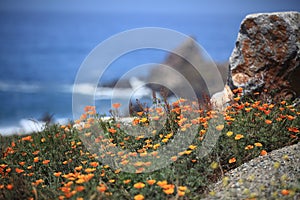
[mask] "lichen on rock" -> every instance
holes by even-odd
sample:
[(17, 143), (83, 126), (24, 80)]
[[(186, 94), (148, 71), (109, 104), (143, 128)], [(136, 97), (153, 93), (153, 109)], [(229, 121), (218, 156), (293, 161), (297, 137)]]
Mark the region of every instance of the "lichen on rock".
[(300, 36), (299, 32), (300, 22), (300, 12), (280, 12), (276, 13), (265, 13), (248, 15), (241, 24), (236, 43), (230, 59), (230, 71), (227, 84), (233, 89), (236, 87), (244, 87), (244, 94), (250, 94), (256, 91), (264, 91), (265, 96), (268, 100), (287, 99), (292, 99), (300, 94), (298, 77), (300, 64)]

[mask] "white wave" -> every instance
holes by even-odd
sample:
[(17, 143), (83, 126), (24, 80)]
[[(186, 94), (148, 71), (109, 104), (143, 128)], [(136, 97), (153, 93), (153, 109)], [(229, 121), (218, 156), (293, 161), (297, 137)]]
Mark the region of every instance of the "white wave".
[(74, 88), (73, 92), (76, 93), (84, 95), (95, 95), (95, 99), (98, 100), (117, 98), (118, 99), (127, 99), (131, 97), (137, 98), (141, 98), (147, 96), (151, 96), (152, 92), (153, 91), (149, 88), (145, 86), (145, 82), (142, 81), (135, 77), (133, 77), (129, 80), (131, 87), (126, 88), (122, 88), (114, 87), (116, 88), (106, 87), (98, 87), (92, 84), (86, 83), (78, 84), (74, 86)]
[(44, 130), (46, 123), (44, 122), (37, 121), (29, 119), (24, 119), (20, 120), (21, 129), (26, 133), (39, 132)]
[(22, 82), (18, 83), (12, 83), (4, 82), (0, 82), (0, 91), (8, 92), (9, 91), (15, 92), (32, 93), (37, 92), (43, 89), (40, 85), (36, 84), (30, 84)]
[(0, 134), (3, 135), (9, 135), (18, 134), (16, 135), (29, 134), (35, 132), (39, 132), (44, 130), (46, 123), (44, 122), (34, 120), (30, 119), (22, 119), (19, 121), (19, 125), (7, 127), (0, 127)]
[(0, 135), (6, 136), (10, 135), (19, 134), (21, 133), (21, 128), (18, 126), (12, 126), (10, 127), (0, 127)]
[[(86, 83), (81, 83), (83, 84), (78, 84), (74, 85), (74, 90), (71, 90), (75, 93), (86, 95), (94, 95), (96, 88), (96, 86), (92, 84)], [(73, 89), (73, 84), (72, 87)]]
[(129, 80), (131, 87), (126, 88), (98, 87), (97, 85), (88, 83), (83, 83), (74, 85), (72, 84), (60, 84), (56, 85), (50, 84), (50, 85), (38, 83), (33, 83), (19, 82), (17, 83), (0, 81), (0, 91), (7, 92), (35, 93), (37, 92), (44, 91), (58, 92), (67, 93), (72, 93), (84, 95), (88, 95), (95, 96), (95, 99), (113, 99), (111, 98), (127, 99), (130, 97), (141, 98), (147, 96), (151, 96), (152, 92), (150, 88), (146, 87), (144, 82), (135, 77), (133, 77)]
[(139, 88), (138, 90), (134, 90), (131, 88), (108, 88), (100, 87), (102, 88), (97, 88), (97, 90), (95, 94), (95, 98), (96, 100), (105, 99), (113, 99), (111, 98), (120, 99), (139, 98), (140, 98), (152, 95), (152, 91), (148, 88)]

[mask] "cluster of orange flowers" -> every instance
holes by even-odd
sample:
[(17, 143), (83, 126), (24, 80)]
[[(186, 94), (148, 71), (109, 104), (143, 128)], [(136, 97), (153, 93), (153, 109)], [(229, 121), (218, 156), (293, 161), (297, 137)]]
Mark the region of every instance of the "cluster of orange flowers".
[[(19, 167), (15, 167), (14, 170), (6, 164), (0, 164), (0, 172), (1, 178), (5, 178), (10, 176), (10, 173), (14, 172), (20, 175), (29, 177), (33, 177), (34, 175), (34, 169), (36, 166), (31, 165), (27, 165), (27, 168), (25, 165), (31, 162), (20, 161), (19, 163), (18, 161)], [(11, 154), (17, 153), (14, 149), (15, 145), (16, 146), (15, 142), (11, 142), (11, 147), (6, 148), (6, 152), (3, 156), (3, 159)], [(0, 184), (0, 189), (7, 188), (5, 189), (11, 190), (15, 187), (13, 183), (7, 183), (6, 186), (4, 184)], [(34, 186), (37, 186), (45, 181), (41, 179), (37, 179), (31, 183), (33, 187)], [(22, 138), (19, 142), (22, 141), (22, 142), (26, 141), (31, 142), (33, 141), (31, 136), (27, 136)], [(49, 160), (43, 160), (40, 162), (44, 165), (46, 165), (51, 161)], [(39, 161), (39, 157), (35, 157), (34, 156), (33, 163), (38, 163)], [(39, 152), (40, 151), (36, 151), (32, 153), (32, 155), (36, 156)], [(21, 153), (22, 157), (27, 155), (26, 151)]]
[[(162, 181), (155, 182), (157, 181), (155, 180), (147, 180), (146, 182), (150, 185), (154, 185), (155, 183), (162, 189), (165, 194), (169, 195), (174, 194), (175, 190), (175, 185), (173, 184), (169, 184), (166, 180)], [(177, 193), (179, 197), (181, 197), (185, 195), (185, 190), (186, 192), (187, 188), (186, 186), (178, 186), (177, 189)], [(142, 189), (143, 188), (146, 186), (145, 183), (141, 182), (137, 182), (139, 183), (134, 184), (134, 188), (138, 189)], [(144, 195), (140, 194), (138, 194), (134, 196), (134, 199), (137, 200), (143, 200), (145, 198)]]
[[(242, 111), (245, 111), (246, 113), (253, 112), (257, 119), (255, 120), (263, 120), (265, 124), (269, 125), (273, 125), (273, 123), (278, 122), (285, 120), (291, 121), (295, 120), (298, 115), (300, 115), (300, 112), (297, 112), (295, 108), (291, 105), (287, 105), (287, 101), (281, 101), (279, 105), (282, 105), (278, 108), (282, 113), (277, 113), (277, 118), (275, 119), (268, 118), (271, 114), (271, 113), (275, 106), (274, 104), (270, 104), (264, 103), (258, 100), (252, 103), (246, 102), (242, 102), (240, 101), (243, 90), (242, 88), (238, 88), (233, 91), (236, 95), (235, 99), (234, 97), (235, 102), (231, 105), (226, 108), (226, 112), (224, 114), (224, 118), (227, 124), (231, 125), (236, 119), (233, 117)], [(298, 140), (298, 137), (292, 133), (298, 133), (300, 132), (298, 127), (292, 126), (294, 127), (287, 127), (287, 131), (291, 132), (290, 137)], [(244, 150), (250, 150), (256, 147), (264, 147), (260, 142), (255, 142), (257, 143), (247, 145)], [(236, 140), (241, 140), (245, 136), (242, 134), (236, 134), (234, 138)], [(267, 155), (267, 150), (262, 149), (260, 153), (261, 156)], [(233, 157), (228, 160), (229, 163), (235, 163), (237, 159)], [(229, 137), (235, 134), (231, 131), (229, 131), (225, 134)], [(220, 131), (225, 127), (222, 125), (220, 125), (215, 128)], [(292, 113), (293, 114), (283, 114), (284, 111)], [(259, 93), (255, 93), (255, 95), (259, 95)]]
[[(124, 136), (119, 123), (107, 122), (107, 127), (95, 132), (92, 129), (98, 121), (95, 106), (87, 106), (84, 110), (85, 112), (75, 123), (73, 127), (69, 124), (60, 126), (64, 133), (70, 133), (73, 128), (77, 129), (81, 133), (83, 138), (93, 144), (98, 145), (101, 154), (92, 154), (80, 150), (81, 155), (88, 156), (91, 160), (81, 161), (82, 165), (79, 165), (69, 170), (70, 173), (55, 170), (52, 174), (54, 179), (60, 181), (59, 193), (60, 191), (59, 199), (72, 198), (83, 199), (82, 195), (86, 190), (88, 185), (92, 182), (97, 182), (96, 190), (102, 195), (108, 196), (112, 195), (110, 189), (117, 184), (121, 184), (126, 185), (126, 188), (135, 188), (138, 192), (134, 197), (135, 200), (141, 200), (145, 199), (143, 188), (152, 187), (160, 188), (164, 195), (176, 195), (179, 197), (184, 197), (187, 191), (187, 186), (179, 186), (166, 180), (158, 180), (150, 179), (133, 183), (132, 179), (121, 180), (114, 178), (110, 178), (108, 174), (116, 176), (120, 173), (120, 169), (111, 169), (109, 166), (95, 160), (102, 160), (106, 158), (114, 159), (118, 166), (125, 166), (134, 168), (136, 175), (145, 172), (148, 167), (151, 167), (160, 156), (157, 150), (172, 141), (176, 134), (173, 130), (162, 132), (159, 130), (151, 129), (153, 138), (147, 138), (142, 134), (138, 136), (128, 135)], [(132, 121), (132, 128), (145, 127), (149, 127), (150, 122), (159, 122), (167, 112), (174, 114), (174, 120), (179, 130), (183, 133), (190, 131), (197, 131), (196, 143), (189, 145), (185, 150), (171, 156), (170, 161), (175, 162), (182, 156), (187, 156), (193, 154), (197, 148), (197, 143), (202, 141), (207, 133), (210, 120), (217, 117), (218, 113), (214, 111), (205, 111), (198, 108), (196, 101), (189, 104), (185, 99), (180, 99), (173, 103), (169, 111), (159, 107), (138, 112), (136, 117)], [(12, 142), (11, 145), (4, 150), (0, 167), (0, 179), (10, 177), (10, 173), (31, 177), (33, 187), (46, 186), (46, 180), (39, 178), (34, 179), (34, 170), (40, 167), (53, 167), (53, 162), (48, 157), (44, 158), (41, 154), (39, 149), (32, 152), (20, 152), (24, 159), (19, 161), (17, 165), (10, 166), (4, 162), (5, 158), (16, 153), (18, 150), (17, 145), (24, 144), (34, 147), (33, 137), (30, 135), (21, 138), (16, 142)], [(235, 98), (235, 103), (228, 107), (222, 116), (225, 120), (225, 124), (218, 124), (214, 127), (217, 131), (222, 132), (235, 122), (235, 115), (242, 111), (248, 113), (253, 112), (258, 120), (263, 120), (267, 127), (284, 120), (293, 121), (300, 115), (292, 106), (287, 106), (285, 101), (282, 101), (279, 109), (283, 113), (278, 113), (275, 119), (270, 117), (275, 106), (272, 104), (265, 104), (260, 101), (250, 102), (240, 102), (240, 95)], [(225, 137), (236, 143), (241, 142), (247, 138), (246, 133), (238, 133), (229, 130), (225, 132)], [(266, 155), (267, 151), (264, 148), (263, 142), (256, 141), (248, 144), (243, 148), (247, 151), (253, 151), (253, 149), (259, 149), (261, 156)], [(295, 125), (286, 128), (291, 133), (290, 137), (294, 139), (298, 139), (299, 127)], [(7, 182), (4, 184), (0, 184), (0, 189), (14, 190), (14, 183)], [(123, 151), (133, 142), (139, 142), (141, 145), (133, 151)], [(82, 143), (79, 141), (70, 141), (70, 147), (71, 151), (81, 147)], [(238, 161), (232, 154), (226, 162), (232, 165)], [(70, 158), (61, 162), (62, 166), (67, 166), (74, 161)], [(65, 139), (66, 134), (58, 133), (54, 136), (58, 139)], [(141, 161), (131, 162), (136, 157), (143, 158), (147, 158), (145, 162)], [(218, 168), (219, 163), (213, 162), (210, 167), (214, 169)], [(47, 143), (48, 137), (42, 137), (39, 142), (43, 143)], [(102, 179), (107, 181), (95, 180), (95, 174), (99, 174)], [(121, 104), (113, 104), (113, 109), (119, 109)], [(288, 195), (289, 190), (281, 190), (282, 195)], [(197, 158), (191, 158), (192, 163), (197, 162)], [(243, 91), (239, 89), (235, 92), (238, 94)], [(288, 114), (284, 114), (285, 109), (289, 110)], [(29, 159), (24, 160), (27, 155)]]

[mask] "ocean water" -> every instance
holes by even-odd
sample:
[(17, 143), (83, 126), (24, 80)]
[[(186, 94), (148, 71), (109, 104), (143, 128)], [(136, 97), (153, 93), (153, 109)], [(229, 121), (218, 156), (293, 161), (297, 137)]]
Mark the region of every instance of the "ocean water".
[[(214, 60), (220, 62), (227, 61), (233, 49), (240, 23), (244, 16), (240, 14), (187, 14), (183, 15), (171, 14), (131, 14), (113, 13), (47, 12), (7, 12), (1, 11), (0, 17), (0, 131), (12, 127), (20, 126), (21, 119), (34, 119), (38, 120), (46, 113), (53, 114), (55, 120), (66, 119), (72, 119), (72, 88), (78, 69), (88, 53), (101, 42), (115, 34), (133, 28), (150, 27), (160, 27), (172, 29), (194, 37)], [(104, 83), (117, 79), (133, 67), (139, 65), (147, 63), (161, 63), (166, 56), (166, 52), (155, 50), (141, 50), (124, 55), (112, 64), (101, 80)], [(100, 108), (100, 112), (109, 110), (111, 105), (109, 100), (100, 100), (95, 103)], [(145, 73), (140, 75), (147, 75), (147, 69)]]

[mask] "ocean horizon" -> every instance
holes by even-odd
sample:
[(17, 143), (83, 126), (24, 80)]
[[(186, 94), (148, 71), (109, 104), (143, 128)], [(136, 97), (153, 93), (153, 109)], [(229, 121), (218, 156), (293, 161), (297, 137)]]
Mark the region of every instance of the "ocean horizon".
[[(119, 13), (84, 13), (60, 12), (2, 12), (0, 14), (0, 23), (2, 27), (0, 31), (0, 100), (0, 133), (13, 127), (19, 127), (24, 120), (33, 119), (38, 121), (47, 113), (53, 115), (54, 121), (59, 122), (73, 120), (72, 111), (72, 94), (74, 81), (81, 64), (91, 51), (100, 43), (113, 35), (133, 28), (152, 27), (159, 27), (171, 29), (194, 37), (216, 63), (227, 62), (234, 46), (240, 23), (244, 16), (239, 13), (225, 15), (193, 13), (180, 15), (174, 14), (139, 15)], [(105, 84), (117, 79), (133, 67), (147, 63), (162, 63), (169, 53), (156, 50), (140, 50), (124, 55), (115, 61), (111, 65), (100, 81)], [(111, 106), (111, 101), (101, 99), (95, 102), (100, 112), (107, 114)], [(140, 74), (146, 77), (148, 73), (146, 69), (144, 74)]]

